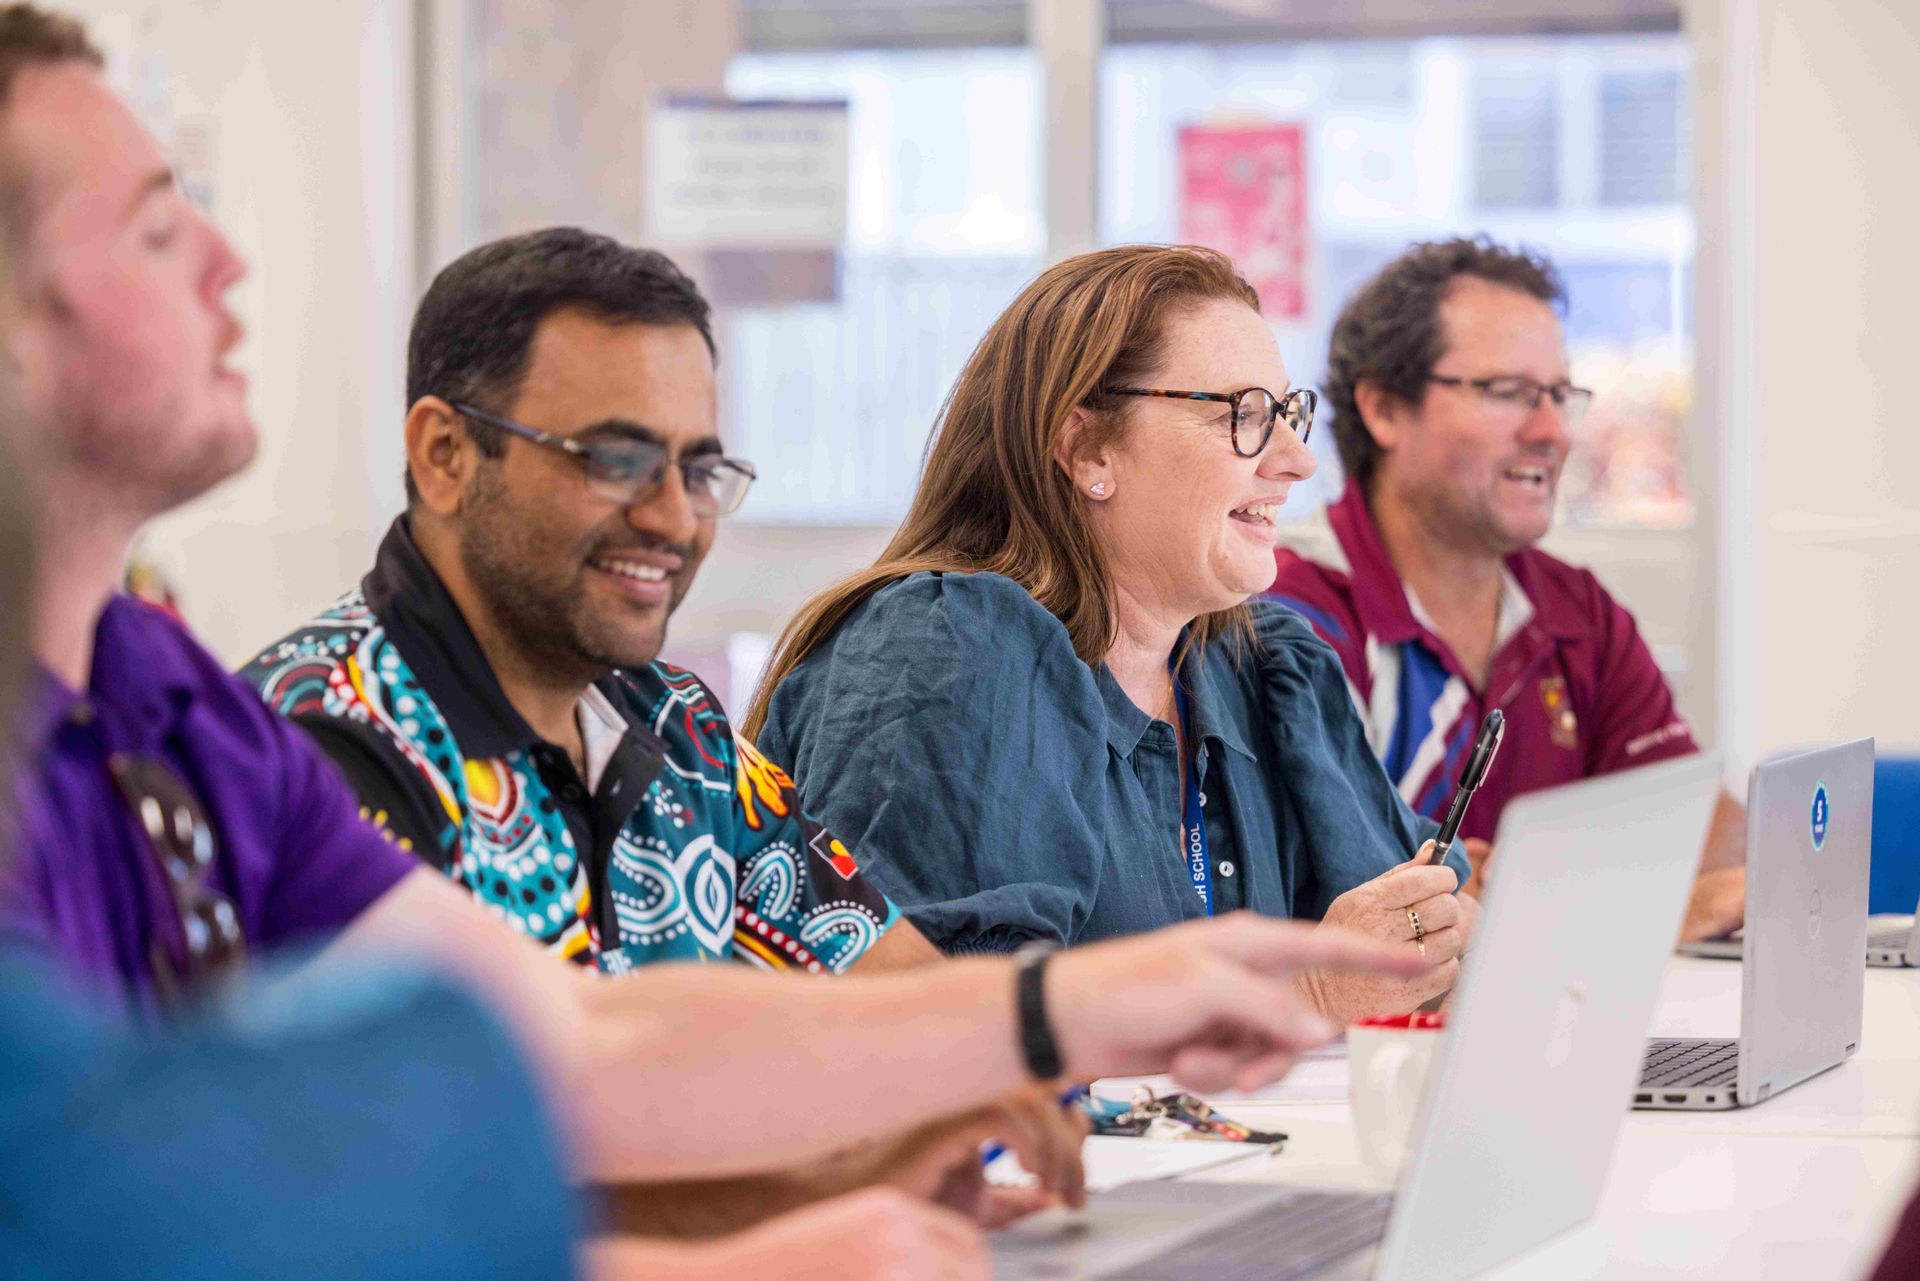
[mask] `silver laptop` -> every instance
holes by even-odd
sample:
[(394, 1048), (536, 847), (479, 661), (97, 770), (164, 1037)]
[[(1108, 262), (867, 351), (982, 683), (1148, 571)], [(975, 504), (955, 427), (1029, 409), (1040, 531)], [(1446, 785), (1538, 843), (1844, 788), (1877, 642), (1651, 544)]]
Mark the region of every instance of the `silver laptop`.
[[(1450, 1020), (1452, 1029), (1430, 1081), (1397, 1195), (1210, 1182), (1140, 1182), (1093, 1195), (1084, 1213), (1048, 1212), (994, 1235), (995, 1276), (1007, 1278), (1207, 1279), (1361, 1278), (1454, 1281), (1493, 1267), (1588, 1220), (1595, 1209), (1624, 1115), (1618, 1101), (1629, 1091), (1718, 786), (1718, 758), (1699, 756), (1521, 797), (1508, 806), (1499, 825), (1500, 866)], [(1596, 949), (1587, 921), (1606, 921), (1611, 947)]]
[(1858, 1049), (1863, 1017), (1869, 855), (1871, 839), (1874, 741), (1866, 739), (1768, 761), (1754, 770), (1749, 783), (1746, 909), (1740, 1038), (1733, 1039), (1676, 1038), (1651, 1040), (1633, 1103), (1640, 1108), (1698, 1110), (1749, 1106), (1842, 1062)]
[[(1920, 966), (1920, 909), (1914, 914), (1885, 914), (1869, 916), (1866, 949), (1867, 967), (1899, 968)], [(1709, 958), (1740, 960), (1744, 955), (1744, 931), (1737, 930), (1723, 938), (1702, 940), (1682, 945), (1679, 950), (1685, 954)]]

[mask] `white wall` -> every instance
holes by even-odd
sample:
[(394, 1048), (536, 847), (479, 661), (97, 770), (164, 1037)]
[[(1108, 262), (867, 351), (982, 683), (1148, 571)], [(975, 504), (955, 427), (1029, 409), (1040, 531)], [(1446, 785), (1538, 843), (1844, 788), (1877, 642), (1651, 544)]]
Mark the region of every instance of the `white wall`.
[(1687, 15), (1701, 52), (1701, 337), (1703, 440), (1711, 452), (1721, 644), (1719, 695), (1727, 745), (1744, 758), (1814, 740), (1872, 732), (1886, 748), (1920, 745), (1920, 681), (1912, 664), (1920, 622), (1920, 434), (1915, 425), (1920, 242), (1915, 233), (1920, 178), (1920, 7), (1908, 0), (1695, 0)]
[(214, 0), (57, 0), (59, 7), (85, 19), (108, 52), (111, 72), (163, 137), (182, 128), (211, 142), (212, 211), (252, 269), (234, 297), (248, 336), (237, 358), (253, 380), (252, 404), (262, 433), (262, 452), (250, 472), (154, 527), (146, 549), (179, 590), (187, 618), (218, 653), (233, 662), (292, 626), (363, 574), (385, 519), (398, 508), (405, 320), (413, 299), (412, 229), (411, 7), (407, 0), (342, 0), (322, 5)]

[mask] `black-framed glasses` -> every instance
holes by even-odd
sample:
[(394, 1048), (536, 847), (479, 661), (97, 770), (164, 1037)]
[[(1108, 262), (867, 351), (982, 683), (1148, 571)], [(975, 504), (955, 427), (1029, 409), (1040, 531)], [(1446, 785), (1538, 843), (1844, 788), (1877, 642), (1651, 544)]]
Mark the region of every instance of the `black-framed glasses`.
[(214, 986), (244, 969), (245, 938), (235, 904), (209, 882), (218, 857), (214, 833), (190, 788), (164, 761), (148, 756), (115, 752), (107, 758), (108, 769), (121, 795), (139, 823), (168, 886), (179, 918), (185, 949), (185, 968), (176, 965), (171, 950), (156, 937), (149, 956), (157, 990), (164, 1004), (176, 1008), (194, 993)]
[(679, 469), (691, 508), (702, 518), (724, 516), (738, 510), (757, 474), (747, 461), (718, 455), (703, 455), (674, 461), (667, 446), (656, 442), (626, 438), (584, 442), (536, 429), (462, 402), (449, 402), (456, 412), (542, 446), (565, 453), (582, 464), (590, 489), (599, 497), (628, 506), (658, 488), (669, 466)]
[(1533, 413), (1544, 396), (1551, 399), (1569, 428), (1576, 426), (1584, 416), (1594, 397), (1593, 391), (1565, 382), (1543, 384), (1524, 376), (1510, 375), (1473, 379), (1450, 376), (1428, 375), (1429, 382), (1472, 390), (1490, 407), (1518, 416)]
[(1317, 403), (1317, 393), (1310, 389), (1295, 388), (1277, 397), (1265, 388), (1249, 387), (1229, 393), (1115, 387), (1106, 389), (1104, 394), (1224, 403), (1231, 407), (1230, 423), (1232, 446), (1236, 454), (1250, 458), (1259, 456), (1267, 446), (1277, 421), (1283, 419), (1303, 444), (1309, 439)]

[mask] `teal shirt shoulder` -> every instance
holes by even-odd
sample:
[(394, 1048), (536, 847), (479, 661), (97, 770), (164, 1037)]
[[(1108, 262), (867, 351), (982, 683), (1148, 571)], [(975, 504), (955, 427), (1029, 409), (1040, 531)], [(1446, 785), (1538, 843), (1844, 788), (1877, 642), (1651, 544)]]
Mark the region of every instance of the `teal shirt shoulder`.
[(245, 999), (185, 1025), (150, 1033), (102, 1018), (37, 959), (0, 954), (0, 1271), (13, 1278), (136, 1277), (152, 1281), (334, 1277), (379, 1281), (570, 1276), (576, 1218), (535, 1082), (502, 1031), (470, 998), (437, 978), (316, 972), (246, 989)]
[[(773, 692), (759, 746), (800, 781), (802, 804), (845, 840), (868, 873), (928, 936), (947, 951), (1004, 951), (1038, 938), (1069, 944), (1141, 931), (1205, 914), (1177, 845), (1182, 799), (1173, 729), (1135, 708), (1105, 668), (1080, 662), (1061, 623), (1014, 581), (998, 575), (920, 573), (875, 591)], [(1403, 861), (1433, 829), (1406, 807), (1369, 748), (1335, 653), (1289, 608), (1255, 600), (1253, 635), (1220, 637), (1189, 661), (1190, 697), (1210, 842), (1235, 851), (1236, 901), (1264, 914), (1318, 919), (1337, 895)]]

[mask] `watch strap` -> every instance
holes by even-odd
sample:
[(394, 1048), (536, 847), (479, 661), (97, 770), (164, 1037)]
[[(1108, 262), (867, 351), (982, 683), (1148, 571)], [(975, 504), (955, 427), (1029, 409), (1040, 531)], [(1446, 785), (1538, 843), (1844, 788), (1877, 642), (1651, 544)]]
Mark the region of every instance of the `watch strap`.
[(1019, 1030), (1022, 1052), (1027, 1069), (1037, 1081), (1050, 1081), (1059, 1078), (1065, 1069), (1046, 1010), (1044, 986), (1045, 971), (1057, 948), (1052, 943), (1036, 943), (1023, 947), (1018, 955), (1016, 985)]

